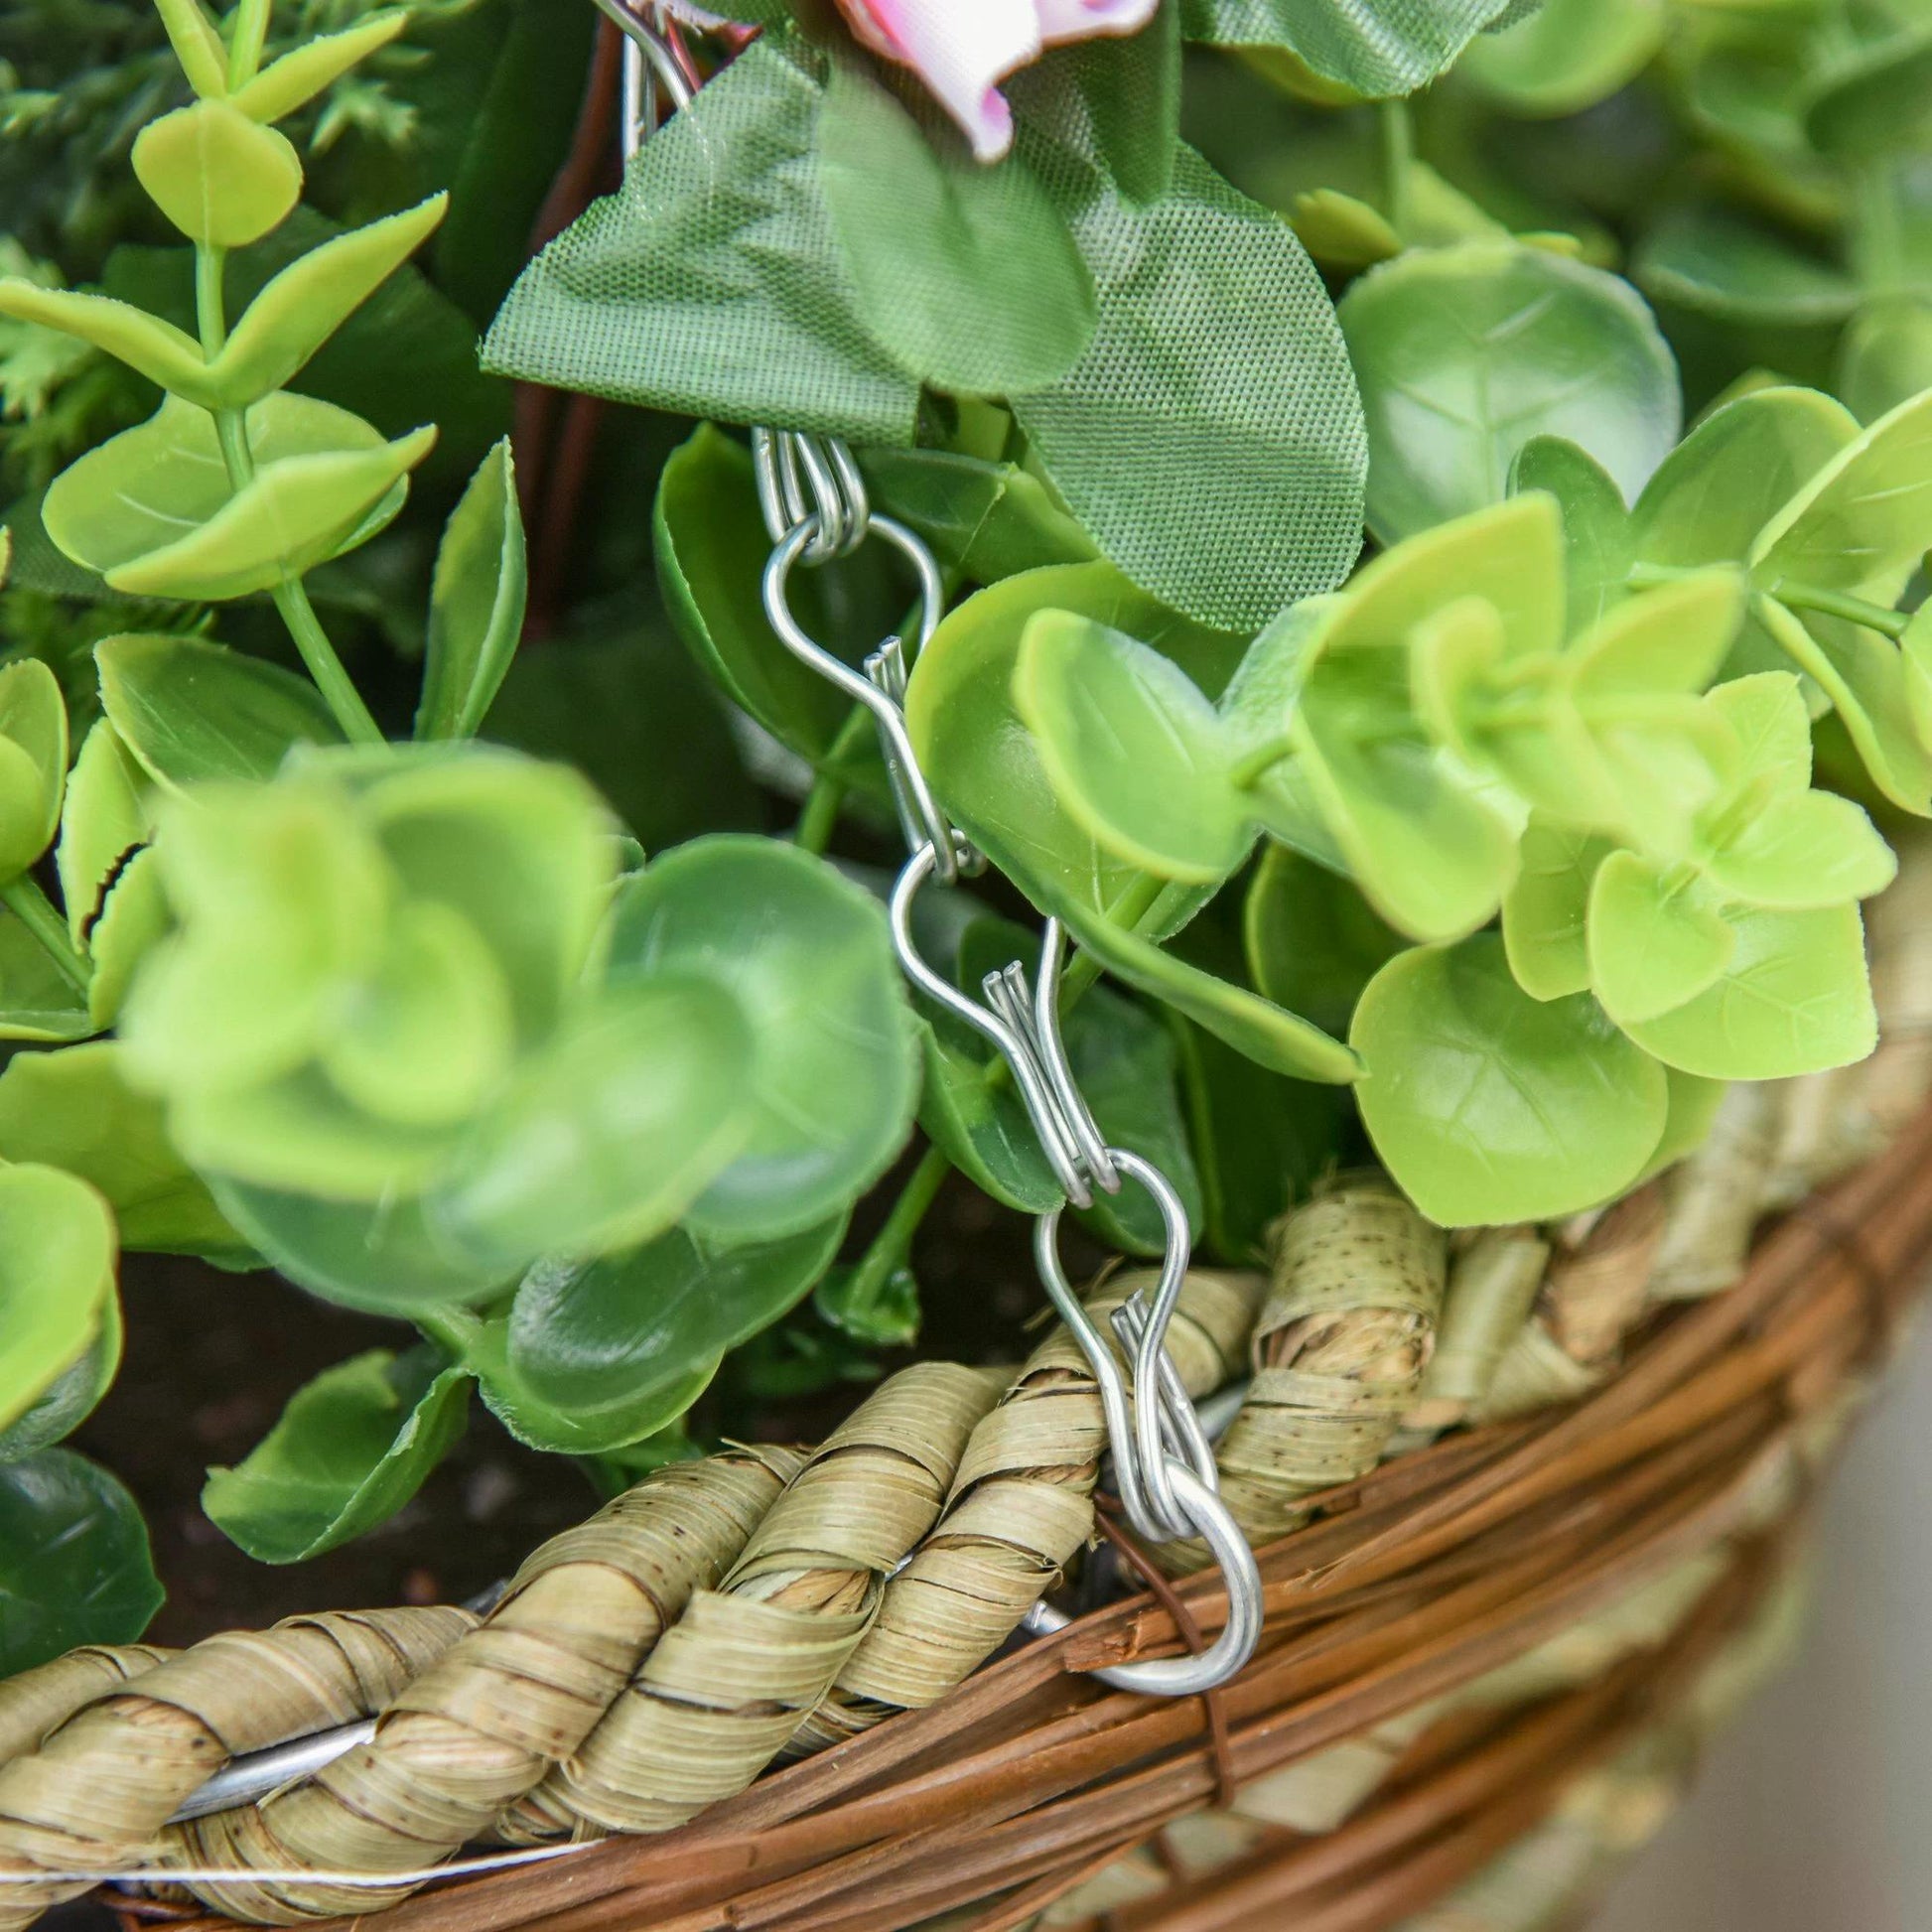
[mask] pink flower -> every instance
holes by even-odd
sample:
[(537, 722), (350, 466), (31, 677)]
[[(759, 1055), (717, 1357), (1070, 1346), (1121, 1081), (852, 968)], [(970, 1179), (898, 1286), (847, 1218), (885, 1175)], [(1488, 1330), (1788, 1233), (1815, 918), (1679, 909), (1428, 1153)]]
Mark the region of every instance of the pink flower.
[(1004, 154), (1012, 141), (1012, 111), (994, 83), (1037, 59), (1047, 46), (1105, 35), (1131, 35), (1146, 26), (1157, 10), (1160, 0), (837, 0), (859, 40), (883, 56), (914, 70), (967, 136), (978, 159), (991, 162)]

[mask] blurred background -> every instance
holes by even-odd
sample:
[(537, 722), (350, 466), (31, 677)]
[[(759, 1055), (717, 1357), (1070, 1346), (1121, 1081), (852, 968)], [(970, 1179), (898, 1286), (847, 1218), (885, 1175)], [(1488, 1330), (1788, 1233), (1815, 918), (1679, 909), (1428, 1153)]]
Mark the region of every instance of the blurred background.
[(1922, 1325), (1906, 1341), (1886, 1387), (1855, 1436), (1823, 1501), (1809, 1626), (1802, 1653), (1713, 1748), (1691, 1799), (1613, 1890), (1591, 1932), (1925, 1932), (1932, 1922), (1932, 1330)]

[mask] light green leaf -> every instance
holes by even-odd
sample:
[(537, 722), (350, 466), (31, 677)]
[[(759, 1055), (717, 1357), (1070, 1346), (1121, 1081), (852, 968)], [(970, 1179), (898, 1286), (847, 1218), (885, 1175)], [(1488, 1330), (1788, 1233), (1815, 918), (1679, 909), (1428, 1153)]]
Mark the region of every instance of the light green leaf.
[(921, 128), (897, 101), (854, 65), (835, 62), (817, 128), (817, 180), (853, 289), (856, 313), (871, 335), (909, 375), (940, 388), (975, 395), (1007, 395), (1052, 384), (1078, 358), (1095, 332), (1094, 280), (1060, 213), (1025, 161), (1014, 154), (990, 165), (976, 162), (956, 136)]
[(227, 96), (227, 49), (207, 19), (199, 0), (156, 0), (156, 9), (186, 77), (198, 97), (219, 99)]
[(1363, 397), (1370, 449), (1369, 526), (1388, 543), (1503, 497), (1516, 453), (1535, 436), (1562, 435), (1599, 463), (1627, 499), (1642, 486), (1676, 442), (1682, 411), (1675, 363), (1641, 298), (1619, 278), (1580, 262), (1505, 241), (1478, 240), (1440, 250), (1411, 250), (1355, 282), (1338, 311)]
[(1566, 563), (1568, 628), (1573, 635), (1597, 621), (1620, 596), (1632, 561), (1633, 541), (1630, 518), (1620, 491), (1598, 462), (1575, 444), (1561, 437), (1537, 436), (1525, 443), (1513, 459), (1509, 481), (1510, 494), (1541, 488), (1556, 498), (1562, 514)]
[(216, 1208), (204, 1182), (190, 1170), (167, 1135), (161, 1104), (129, 1087), (121, 1071), (121, 1048), (103, 1040), (51, 1051), (16, 1053), (0, 1076), (0, 1156), (10, 1163), (39, 1163), (78, 1175), (111, 1205), (123, 1248), (213, 1255), (227, 1264), (246, 1256), (246, 1244)]
[(216, 1173), (208, 1177), (209, 1190), (224, 1216), (279, 1273), (320, 1298), (370, 1312), (397, 1315), (494, 1297), (515, 1277), (516, 1265), (488, 1268), (454, 1251), (429, 1223), (419, 1198), (390, 1197), (370, 1203), (327, 1200), (314, 1195), (264, 1187)]
[(1871, 424), (1904, 401), (1932, 386), (1932, 306), (1914, 296), (1869, 302), (1853, 318), (1840, 340), (1833, 388), (1861, 423)]
[(444, 1365), (439, 1350), (420, 1346), (399, 1357), (384, 1349), (371, 1350), (326, 1370), (297, 1391), (270, 1432), (237, 1466), (211, 1468), (201, 1498), (204, 1512), (234, 1542), (257, 1561), (282, 1564), (308, 1560), (380, 1526), (408, 1501), (464, 1431), (470, 1376), (464, 1368)]
[(1672, 1066), (1714, 1079), (1785, 1078), (1847, 1064), (1869, 1054), (1877, 1034), (1866, 974), (1861, 918), (1855, 903), (1803, 911), (1739, 910), (1730, 915), (1737, 945), (1727, 972), (1704, 994), (1662, 1017), (1630, 1028), (1632, 1038)]
[(136, 177), (170, 221), (198, 244), (225, 248), (243, 247), (278, 225), (299, 199), (303, 178), (301, 163), (289, 140), (221, 99), (203, 99), (148, 124), (134, 140), (131, 158)]
[(1611, 1018), (1626, 1029), (1679, 1008), (1714, 984), (1729, 964), (1737, 945), (1732, 927), (1694, 880), (1673, 882), (1636, 853), (1613, 852), (1596, 870), (1589, 897), (1587, 938), (1591, 988)]
[[(279, 121), (311, 100), (371, 54), (400, 36), (409, 19), (406, 8), (375, 10), (343, 31), (305, 40), (245, 82), (231, 96), (234, 107), (263, 124)], [(197, 0), (172, 0), (177, 7), (194, 7)]]
[(23, 1164), (0, 1167), (0, 1330), (6, 1337), (0, 1357), (0, 1429), (18, 1419), (86, 1351), (103, 1322), (105, 1306), (115, 1293), (117, 1242), (113, 1215), (105, 1199), (86, 1181), (53, 1167)]
[(1587, 991), (1590, 982), (1586, 925), (1590, 888), (1596, 871), (1613, 849), (1609, 840), (1574, 826), (1533, 816), (1521, 839), (1519, 871), (1503, 898), (1501, 928), (1508, 963), (1519, 985), (1537, 1001), (1551, 1001)]
[(1385, 966), (1363, 995), (1350, 1035), (1367, 1069), (1356, 1091), (1364, 1122), (1384, 1164), (1424, 1214), (1448, 1227), (1550, 1218), (1612, 1197), (1640, 1171), (1664, 1132), (1669, 1102), (1664, 1068), (1616, 1030), (1587, 994), (1538, 1003), (1514, 983), (1498, 937), (1481, 934), (1453, 946), (1411, 949)]
[(878, 901), (807, 851), (760, 837), (720, 835), (681, 846), (621, 887), (608, 935), (608, 986), (647, 988), (661, 974), (704, 981), (730, 996), (753, 1031), (752, 1125), (733, 1161), (704, 1187), (682, 1217), (693, 1235), (715, 1241), (773, 1240), (819, 1225), (848, 1206), (876, 1180), (903, 1144), (917, 1094), (917, 1061), (887, 922)]
[(1636, 281), (1656, 299), (1725, 323), (1790, 327), (1825, 326), (1845, 321), (1858, 308), (1863, 294), (1857, 278), (1760, 225), (1720, 207), (1697, 203), (1668, 210), (1644, 237), (1632, 268)]
[(340, 743), (340, 730), (310, 682), (278, 667), (196, 637), (127, 633), (104, 638), (95, 652), (106, 719), (147, 775), (169, 792), (210, 780), (271, 778), (295, 746)]
[(96, 1030), (89, 1013), (86, 997), (68, 980), (50, 954), (16, 914), (0, 912), (0, 1039), (58, 1041), (80, 1039)]
[(1361, 992), (1378, 969), (1405, 946), (1406, 940), (1381, 918), (1354, 884), (1287, 847), (1270, 845), (1252, 875), (1244, 904), (1244, 937), (1247, 966), (1257, 988), (1265, 997), (1338, 1035), (1344, 1035)]
[(845, 1231), (841, 1215), (775, 1241), (726, 1244), (697, 1238), (680, 1226), (639, 1248), (584, 1264), (541, 1262), (525, 1276), (510, 1307), (504, 1338), (505, 1360), (518, 1389), (583, 1431), (625, 1443), (658, 1427), (667, 1396), (712, 1367), (721, 1355), (769, 1325), (794, 1308), (830, 1265)]
[(0, 668), (0, 882), (12, 881), (38, 861), (51, 845), (60, 826), (67, 774), (69, 747), (67, 711), (58, 681), (45, 661), (26, 657)]
[(1636, 77), (1664, 44), (1664, 0), (1547, 0), (1501, 32), (1484, 33), (1472, 41), (1457, 66), (1457, 72), (1510, 113), (1525, 118), (1574, 114), (1610, 96)]
[(417, 739), (468, 738), (478, 733), (506, 672), (520, 637), (527, 585), (524, 535), (517, 502), (510, 445), (507, 439), (498, 443), (476, 474), (445, 530), (436, 560), (422, 695), (416, 722)]
[(88, 1032), (105, 1030), (117, 1021), (136, 968), (172, 924), (159, 865), (150, 847), (135, 853), (106, 891), (97, 915), (86, 936), (92, 971), (87, 993)]
[(612, 990), (566, 1021), (549, 1046), (520, 1067), (502, 1097), (468, 1135), (428, 1202), (433, 1222), (481, 1265), (528, 1262), (541, 1254), (590, 1255), (652, 1238), (673, 1224), (748, 1143), (757, 1127), (758, 1095), (753, 1081), (759, 1037), (738, 1001), (711, 981), (667, 973)]
[(0, 281), (0, 317), (61, 331), (110, 354), (175, 395), (210, 407), (214, 390), (209, 367), (199, 344), (184, 331), (125, 302), (103, 296), (46, 288), (25, 279), (10, 277)]
[(1805, 790), (1767, 798), (1709, 858), (1706, 869), (1711, 883), (1732, 898), (1763, 907), (1801, 910), (1873, 896), (1889, 884), (1897, 872), (1897, 861), (1863, 809), (1852, 800), (1830, 792)]
[(9, 1676), (45, 1663), (81, 1644), (129, 1642), (139, 1637), (165, 1596), (155, 1574), (139, 1507), (118, 1481), (96, 1465), (65, 1449), (53, 1449), (0, 1467), (0, 1675)]
[(208, 379), (218, 407), (249, 408), (288, 383), (369, 296), (438, 226), (448, 206), (448, 195), (438, 194), (414, 207), (336, 236), (299, 257), (270, 280), (243, 312), (210, 367)]
[(108, 718), (100, 718), (89, 731), (69, 777), (56, 864), (70, 936), (76, 945), (84, 946), (88, 930), (99, 916), (109, 884), (118, 878), (130, 854), (147, 840), (150, 819), (143, 796), (149, 781)]

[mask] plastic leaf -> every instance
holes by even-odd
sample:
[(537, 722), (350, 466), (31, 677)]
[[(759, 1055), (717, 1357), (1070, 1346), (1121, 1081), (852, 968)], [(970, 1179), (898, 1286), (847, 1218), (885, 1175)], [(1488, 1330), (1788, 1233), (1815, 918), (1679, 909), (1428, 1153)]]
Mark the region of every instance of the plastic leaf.
[(1772, 231), (1721, 207), (1695, 204), (1667, 211), (1645, 236), (1632, 269), (1642, 287), (1660, 300), (1734, 325), (1827, 326), (1843, 322), (1858, 309), (1863, 292), (1858, 281), (1838, 267), (1798, 249)]
[(507, 439), (497, 444), (475, 475), (447, 525), (436, 559), (422, 696), (415, 725), (418, 739), (468, 738), (478, 733), (507, 670), (521, 634), (527, 582), (524, 537), (517, 501), (510, 446)]
[(942, 388), (977, 395), (1003, 395), (1047, 386), (1072, 366), (1094, 334), (1095, 300), (1092, 278), (1063, 217), (1025, 162), (1012, 155), (990, 166), (979, 165), (956, 142), (935, 142), (888, 92), (853, 66), (835, 64), (817, 128), (817, 179), (853, 288), (857, 313), (875, 339), (910, 376)]
[(148, 838), (149, 816), (144, 797), (149, 780), (108, 718), (102, 717), (90, 728), (69, 776), (56, 865), (70, 935), (76, 945), (85, 945), (87, 931), (99, 914), (106, 892), (132, 852)]
[(1361, 991), (1384, 963), (1405, 947), (1405, 939), (1380, 918), (1354, 884), (1284, 846), (1269, 846), (1252, 876), (1244, 903), (1245, 960), (1258, 991), (1273, 1002), (1306, 1016), (1327, 1032), (1344, 1035)]
[(1566, 560), (1568, 627), (1573, 634), (1592, 623), (1619, 598), (1632, 561), (1633, 541), (1629, 514), (1617, 485), (1592, 456), (1565, 438), (1539, 435), (1521, 446), (1512, 464), (1509, 482), (1510, 494), (1533, 489), (1545, 490), (1556, 498), (1562, 514)]
[(1801, 911), (1739, 910), (1728, 915), (1737, 939), (1729, 969), (1708, 991), (1664, 1016), (1630, 1027), (1631, 1037), (1674, 1067), (1715, 1079), (1786, 1078), (1855, 1062), (1872, 1051), (1877, 1031), (1866, 974), (1862, 924), (1856, 904)]
[(1457, 66), (1456, 72), (1513, 115), (1527, 117), (1561, 116), (1578, 112), (1617, 92), (1642, 70), (1664, 43), (1664, 0), (1548, 0), (1524, 18), (1502, 31), (1482, 34), (1471, 42)]
[(182, 330), (129, 304), (105, 296), (46, 288), (20, 278), (0, 279), (0, 316), (61, 331), (112, 355), (173, 394), (206, 407), (214, 407), (214, 386), (210, 368), (197, 341)]
[(1595, 1204), (1626, 1186), (1652, 1154), (1666, 1125), (1668, 1097), (1664, 1068), (1611, 1025), (1587, 994), (1538, 1003), (1514, 983), (1498, 938), (1481, 934), (1453, 946), (1412, 949), (1385, 966), (1363, 995), (1350, 1035), (1367, 1069), (1356, 1091), (1364, 1122), (1384, 1164), (1425, 1215), (1449, 1227), (1548, 1218)]
[(156, 0), (156, 8), (182, 69), (196, 94), (206, 99), (220, 99), (227, 95), (227, 49), (203, 10), (199, 0)]
[(45, 661), (28, 657), (0, 668), (0, 883), (20, 876), (45, 853), (59, 829), (67, 775), (69, 746), (67, 712), (59, 684)]
[(1521, 839), (1519, 871), (1502, 899), (1501, 929), (1507, 958), (1518, 984), (1535, 999), (1546, 1002), (1586, 991), (1590, 983), (1586, 924), (1590, 887), (1597, 869), (1613, 849), (1610, 841), (1578, 827), (1533, 816)]
[(70, 1435), (100, 1402), (117, 1375), (124, 1348), (124, 1324), (118, 1297), (109, 1295), (104, 1305), (100, 1326), (86, 1350), (47, 1387), (40, 1397), (10, 1425), (0, 1430), (0, 1465), (32, 1457)]
[(1693, 880), (1671, 882), (1657, 867), (1632, 852), (1614, 852), (1595, 872), (1589, 898), (1587, 935), (1591, 987), (1612, 1019), (1625, 1028), (1675, 1010), (1711, 986), (1726, 968), (1736, 947), (1733, 929)]
[(0, 912), (0, 1039), (58, 1041), (80, 1039), (96, 1030), (86, 999), (61, 971), (46, 948), (14, 913)]
[(52, 1660), (78, 1644), (128, 1642), (138, 1638), (163, 1600), (139, 1507), (119, 1482), (95, 1464), (63, 1448), (0, 1466), (0, 1674), (10, 1675)]
[(569, 1017), (548, 1048), (520, 1067), (502, 1098), (469, 1135), (430, 1201), (432, 1217), (457, 1245), (483, 1263), (527, 1262), (542, 1254), (588, 1255), (652, 1238), (673, 1223), (749, 1142), (758, 1124), (753, 1079), (758, 1036), (737, 1000), (710, 981), (669, 973), (607, 991), (592, 1006)]
[(288, 383), (382, 282), (402, 265), (442, 221), (449, 196), (438, 193), (416, 207), (338, 235), (297, 258), (266, 284), (237, 320), (224, 345), (210, 362), (206, 383), (218, 408), (248, 408)]
[(122, 1245), (128, 1249), (212, 1255), (227, 1261), (246, 1254), (246, 1245), (216, 1209), (204, 1183), (188, 1167), (167, 1136), (161, 1104), (129, 1087), (122, 1074), (120, 1047), (103, 1040), (51, 1051), (16, 1053), (0, 1076), (0, 1156), (9, 1162), (41, 1162), (83, 1178), (112, 1206)]
[(1044, 482), (1019, 465), (939, 450), (878, 450), (865, 453), (863, 462), (874, 504), (909, 525), (930, 544), (941, 563), (955, 567), (974, 583), (990, 584), (1023, 571), (1057, 564), (1090, 561), (1099, 555), (1090, 537), (1055, 499)]
[(752, 1028), (753, 1122), (742, 1150), (685, 1211), (685, 1224), (699, 1238), (768, 1240), (797, 1234), (845, 1208), (872, 1184), (903, 1144), (917, 1092), (916, 1058), (887, 924), (877, 900), (807, 852), (767, 839), (724, 835), (692, 842), (659, 859), (620, 889), (608, 937), (607, 985), (647, 987), (658, 973), (704, 979), (729, 994)]
[(0, 1167), (0, 1324), (8, 1340), (0, 1364), (0, 1428), (18, 1419), (88, 1347), (102, 1322), (105, 1304), (115, 1292), (117, 1241), (114, 1218), (106, 1200), (86, 1181), (53, 1167), (25, 1164)]
[(1338, 311), (1363, 396), (1370, 452), (1367, 521), (1387, 543), (1502, 497), (1516, 453), (1535, 436), (1561, 435), (1595, 458), (1627, 497), (1639, 489), (1676, 442), (1681, 408), (1676, 365), (1641, 298), (1618, 277), (1545, 251), (1485, 239), (1439, 250), (1414, 250), (1371, 271), (1353, 285)]
[(297, 1391), (270, 1432), (237, 1466), (211, 1468), (201, 1498), (205, 1514), (249, 1556), (268, 1564), (305, 1561), (349, 1541), (391, 1518), (412, 1496), (458, 1439), (465, 1425), (470, 1377), (462, 1367), (444, 1366), (437, 1350), (420, 1346), (399, 1357), (384, 1349), (371, 1350), (326, 1370)]
[(102, 1031), (116, 1023), (136, 968), (171, 923), (159, 866), (150, 848), (134, 853), (102, 897), (100, 908), (86, 936), (92, 971), (87, 991), (86, 1012), (89, 1022), (82, 1032)]
[(284, 220), (299, 197), (304, 176), (296, 150), (282, 134), (259, 124), (225, 100), (203, 99), (148, 124), (134, 140), (131, 159), (137, 178), (170, 221), (193, 240), (205, 246), (235, 248), (252, 243)]
[[(408, 24), (406, 8), (373, 11), (345, 30), (306, 40), (253, 76), (232, 94), (233, 105), (252, 118), (268, 124), (283, 119), (314, 98), (372, 53), (394, 40)], [(193, 6), (196, 0), (171, 0), (178, 7)]]
[(1805, 790), (1771, 797), (1708, 858), (1707, 873), (1713, 885), (1735, 899), (1759, 906), (1799, 910), (1869, 897), (1885, 889), (1897, 871), (1896, 859), (1863, 808), (1851, 800), (1830, 792)]

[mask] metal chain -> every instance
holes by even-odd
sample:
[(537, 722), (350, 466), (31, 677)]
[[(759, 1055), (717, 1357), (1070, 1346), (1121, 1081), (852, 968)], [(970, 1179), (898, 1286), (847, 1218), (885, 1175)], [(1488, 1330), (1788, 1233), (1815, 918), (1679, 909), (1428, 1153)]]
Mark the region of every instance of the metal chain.
[[(889, 637), (856, 670), (799, 625), (787, 599), (792, 572), (851, 555), (871, 536), (884, 538), (911, 564), (918, 587), (914, 657), (935, 632), (944, 605), (944, 584), (932, 553), (914, 531), (871, 508), (862, 475), (848, 448), (836, 438), (758, 428), (752, 443), (760, 507), (773, 546), (760, 582), (764, 613), (783, 646), (871, 712), (909, 853), (890, 896), (891, 934), (901, 968), (915, 989), (986, 1037), (1006, 1062), (1065, 1200), (1036, 1219), (1035, 1258), (1042, 1286), (1090, 1365), (1099, 1392), (1122, 1509), (1137, 1533), (1154, 1544), (1199, 1539), (1221, 1569), (1229, 1601), (1226, 1622), (1214, 1643), (1197, 1655), (1137, 1662), (1093, 1673), (1116, 1687), (1154, 1695), (1193, 1696), (1223, 1684), (1246, 1664), (1259, 1638), (1263, 1596), (1253, 1553), (1220, 1497), (1212, 1447), (1165, 1344), (1192, 1251), (1186, 1206), (1168, 1177), (1147, 1159), (1107, 1144), (1072, 1074), (1059, 1030), (1059, 1002), (1066, 939), (1057, 919), (1046, 919), (1035, 974), (1017, 961), (983, 980), (983, 1002), (960, 991), (924, 962), (913, 937), (913, 909), (919, 891), (932, 880), (946, 886), (983, 869), (985, 860), (946, 815), (919, 764), (902, 711), (909, 666), (901, 637)], [(1091, 1207), (1096, 1193), (1117, 1194), (1128, 1179), (1147, 1189), (1166, 1228), (1163, 1266), (1153, 1294), (1136, 1294), (1111, 1319), (1132, 1375), (1063, 1274), (1056, 1238), (1064, 1209)], [(627, 161), (652, 123), (656, 88), (682, 108), (698, 85), (687, 53), (653, 4), (634, 15), (618, 0), (595, 0), (624, 34), (622, 148)], [(1062, 1627), (1064, 1614), (1041, 1603), (1027, 1620), (1035, 1632)]]

